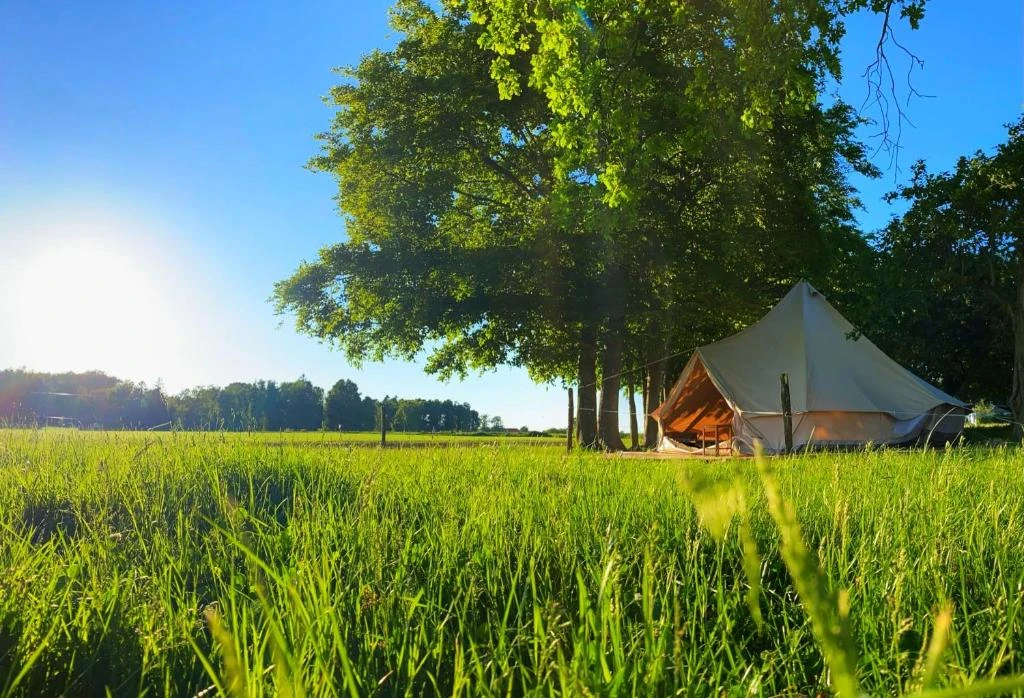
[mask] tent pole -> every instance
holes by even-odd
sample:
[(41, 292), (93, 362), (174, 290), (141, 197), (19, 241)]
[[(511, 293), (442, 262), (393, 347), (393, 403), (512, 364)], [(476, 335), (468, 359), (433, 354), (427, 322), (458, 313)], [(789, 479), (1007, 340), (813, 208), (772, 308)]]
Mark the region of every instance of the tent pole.
[(780, 376), (784, 435), (785, 441), (785, 453), (789, 454), (793, 452), (792, 412), (790, 390), (787, 373), (782, 373)]

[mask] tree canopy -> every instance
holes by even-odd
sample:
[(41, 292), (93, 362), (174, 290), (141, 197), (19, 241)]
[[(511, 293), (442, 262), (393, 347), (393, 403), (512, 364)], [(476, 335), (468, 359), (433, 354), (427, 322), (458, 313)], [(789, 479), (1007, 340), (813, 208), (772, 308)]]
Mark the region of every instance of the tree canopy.
[(536, 380), (577, 386), (581, 442), (619, 449), (618, 398), (622, 385), (642, 390), (648, 413), (663, 393), (666, 354), (723, 336), (763, 312), (784, 287), (804, 276), (841, 293), (859, 281), (842, 281), (849, 270), (870, 267), (868, 246), (851, 225), (855, 196), (844, 175), (851, 168), (875, 174), (853, 132), (859, 120), (843, 103), (822, 106), (825, 79), (839, 77), (838, 44), (845, 14), (865, 7), (889, 15), (894, 7), (916, 24), (922, 3), (800, 1), (773, 8), (742, 2), (701, 5), (620, 1), (523, 3), (450, 0), (437, 7), (417, 0), (399, 0), (391, 18), (400, 38), (394, 50), (370, 52), (331, 92), (336, 115), (311, 166), (334, 175), (348, 239), (328, 247), (274, 289), (278, 311), (295, 314), (298, 329), (332, 342), (354, 362), (427, 354), (427, 370), (446, 376), (503, 364), (524, 366)]
[(923, 161), (913, 165), (911, 181), (891, 194), (890, 199), (906, 201), (910, 207), (876, 236), (877, 268), (871, 287), (876, 297), (866, 305), (875, 312), (862, 323), (883, 348), (922, 376), (967, 399), (989, 398), (1009, 403), (1018, 421), (1024, 421), (1024, 210), (1021, 187), (1024, 180), (1024, 121), (1010, 125), (1007, 140), (990, 154), (981, 151), (960, 158), (949, 172), (930, 173)]

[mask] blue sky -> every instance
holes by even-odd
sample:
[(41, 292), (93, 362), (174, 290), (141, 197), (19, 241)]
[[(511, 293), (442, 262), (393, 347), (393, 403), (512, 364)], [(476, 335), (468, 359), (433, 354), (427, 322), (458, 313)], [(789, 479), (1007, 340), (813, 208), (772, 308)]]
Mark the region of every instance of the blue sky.
[[(445, 385), (424, 374), (419, 365), (393, 362), (356, 369), (315, 341), (295, 334), (265, 302), (274, 284), (323, 245), (342, 238), (345, 227), (334, 211), (334, 181), (302, 168), (317, 148), (312, 136), (327, 126), (331, 113), (320, 100), (336, 80), (329, 68), (356, 62), (366, 52), (395, 41), (387, 25), (388, 2), (274, 3), (60, 3), (11, 0), (0, 4), (0, 316), (8, 320), (0, 335), (0, 365), (50, 370), (100, 369), (132, 380), (163, 381), (171, 392), (193, 385), (268, 378), (288, 380), (303, 374), (325, 388), (341, 377), (354, 379), (365, 394), (440, 397), (467, 401), (484, 413), (502, 415), (507, 425), (541, 427), (565, 424), (564, 390), (533, 385), (522, 371), (505, 369)], [(924, 60), (925, 68), (913, 74), (917, 90), (934, 97), (911, 100), (907, 110), (915, 127), (904, 129), (901, 166), (923, 157), (934, 169), (949, 167), (958, 155), (993, 146), (1004, 138), (1003, 124), (1019, 116), (1022, 100), (1021, 5), (1009, 0), (965, 3), (931, 1), (919, 32), (898, 28), (900, 40)], [(877, 16), (853, 17), (844, 48), (845, 77), (839, 93), (858, 107), (866, 90), (862, 70), (869, 63), (879, 27)], [(881, 199), (899, 176), (890, 167), (880, 181), (858, 182), (867, 208), (859, 216), (866, 231), (883, 225), (891, 210)], [(888, 157), (880, 153), (876, 163), (887, 169)]]

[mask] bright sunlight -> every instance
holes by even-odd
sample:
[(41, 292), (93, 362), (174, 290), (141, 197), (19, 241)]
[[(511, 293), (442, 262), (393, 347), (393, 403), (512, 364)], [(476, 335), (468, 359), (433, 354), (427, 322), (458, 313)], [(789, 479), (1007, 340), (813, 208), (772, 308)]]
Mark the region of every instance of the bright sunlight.
[(123, 245), (110, 238), (84, 235), (47, 242), (29, 249), (3, 285), (7, 296), (5, 303), (14, 311), (8, 320), (11, 341), (23, 347), (22, 356), (31, 356), (31, 367), (87, 370), (98, 369), (138, 376), (148, 376), (153, 365), (174, 363), (175, 348), (180, 340), (160, 270), (161, 261), (137, 246)]

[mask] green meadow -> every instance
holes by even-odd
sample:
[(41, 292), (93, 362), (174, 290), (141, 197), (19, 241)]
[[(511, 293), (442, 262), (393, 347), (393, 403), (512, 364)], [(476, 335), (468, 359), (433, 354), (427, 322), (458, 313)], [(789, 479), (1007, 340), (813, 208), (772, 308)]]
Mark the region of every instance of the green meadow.
[(338, 437), (197, 433), (135, 434), (0, 430), (0, 696), (154, 696), (687, 695), (698, 696), (902, 694), (928, 690), (938, 695), (1024, 694), (1024, 579), (1024, 451), (978, 447), (925, 452), (887, 451), (709, 462), (610, 458), (507, 438), (389, 449), (358, 447)]

